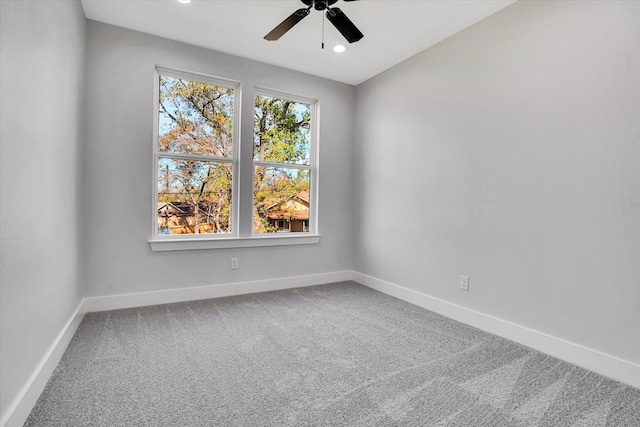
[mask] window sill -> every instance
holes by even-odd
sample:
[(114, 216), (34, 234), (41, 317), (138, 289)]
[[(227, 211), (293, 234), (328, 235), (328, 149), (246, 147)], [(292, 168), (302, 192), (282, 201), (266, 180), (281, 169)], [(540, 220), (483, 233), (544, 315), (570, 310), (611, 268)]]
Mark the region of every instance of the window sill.
[(303, 245), (318, 244), (320, 240), (321, 235), (317, 234), (305, 234), (304, 235), (286, 236), (266, 236), (215, 238), (179, 238), (151, 239), (148, 241), (153, 252), (192, 250), (219, 249), (280, 246)]

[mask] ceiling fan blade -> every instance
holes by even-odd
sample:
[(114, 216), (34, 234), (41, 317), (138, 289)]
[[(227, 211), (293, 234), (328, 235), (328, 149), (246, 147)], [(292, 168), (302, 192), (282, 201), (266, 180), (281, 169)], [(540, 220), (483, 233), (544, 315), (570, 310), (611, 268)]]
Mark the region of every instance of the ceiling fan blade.
[(327, 10), (326, 17), (347, 40), (350, 43), (356, 42), (360, 40), (364, 35), (360, 31), (344, 13), (338, 8), (332, 8)]
[(306, 9), (299, 9), (296, 11), (283, 21), (264, 37), (265, 40), (273, 41), (277, 40), (294, 26), (298, 23), (310, 13), (309, 7)]

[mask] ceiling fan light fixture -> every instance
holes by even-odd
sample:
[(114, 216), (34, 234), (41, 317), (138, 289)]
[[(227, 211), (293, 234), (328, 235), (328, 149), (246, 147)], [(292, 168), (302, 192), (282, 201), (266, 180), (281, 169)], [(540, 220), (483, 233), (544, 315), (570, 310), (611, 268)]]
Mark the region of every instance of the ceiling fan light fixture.
[(191, 0), (177, 0), (178, 2), (183, 4), (187, 4), (191, 2)]
[(344, 45), (340, 45), (340, 44), (333, 47), (333, 51), (337, 53), (341, 53), (346, 51), (346, 47)]

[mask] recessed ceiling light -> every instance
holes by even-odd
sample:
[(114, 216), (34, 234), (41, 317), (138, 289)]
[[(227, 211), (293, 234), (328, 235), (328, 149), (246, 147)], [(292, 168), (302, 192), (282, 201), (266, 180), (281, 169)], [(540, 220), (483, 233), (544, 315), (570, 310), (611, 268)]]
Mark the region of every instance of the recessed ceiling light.
[(343, 45), (337, 45), (333, 47), (334, 52), (341, 53), (345, 51), (346, 49), (347, 48)]
[(191, 2), (191, 0), (178, 0), (179, 3), (187, 4)]

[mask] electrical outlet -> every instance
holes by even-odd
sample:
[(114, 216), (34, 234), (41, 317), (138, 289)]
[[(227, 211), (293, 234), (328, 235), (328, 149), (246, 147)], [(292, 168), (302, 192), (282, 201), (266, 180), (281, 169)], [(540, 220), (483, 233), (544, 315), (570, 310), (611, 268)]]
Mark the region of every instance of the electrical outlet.
[(469, 277), (464, 275), (461, 275), (460, 278), (460, 288), (461, 290), (468, 291), (469, 289)]
[(235, 258), (231, 258), (231, 269), (234, 270), (238, 269), (238, 258), (234, 257)]

